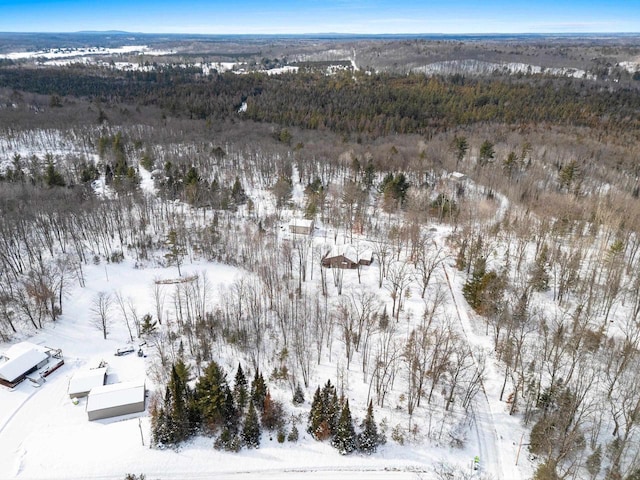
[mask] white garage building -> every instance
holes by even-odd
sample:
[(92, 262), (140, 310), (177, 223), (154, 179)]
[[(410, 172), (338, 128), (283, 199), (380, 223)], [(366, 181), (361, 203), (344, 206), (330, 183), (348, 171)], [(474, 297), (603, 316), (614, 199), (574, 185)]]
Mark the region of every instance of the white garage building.
[(89, 420), (95, 420), (141, 412), (145, 411), (145, 386), (144, 381), (132, 381), (94, 387), (89, 393), (86, 408)]
[(71, 398), (77, 398), (86, 397), (93, 388), (102, 386), (106, 383), (107, 373), (107, 367), (102, 367), (98, 368), (90, 369), (80, 371), (74, 374), (69, 383), (68, 393)]

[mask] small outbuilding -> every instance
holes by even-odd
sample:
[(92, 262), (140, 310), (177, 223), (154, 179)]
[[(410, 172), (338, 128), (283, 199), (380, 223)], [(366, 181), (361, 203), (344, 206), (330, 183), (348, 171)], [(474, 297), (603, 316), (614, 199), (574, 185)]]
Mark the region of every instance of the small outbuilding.
[(466, 181), (468, 177), (464, 174), (460, 172), (453, 172), (449, 174), (449, 178), (454, 182), (459, 183), (465, 182)]
[(86, 410), (89, 421), (109, 418), (124, 415), (142, 412), (145, 410), (145, 382), (135, 381), (133, 382), (125, 382), (107, 385), (99, 386), (92, 388), (88, 395)]
[(77, 398), (86, 397), (93, 388), (102, 386), (106, 383), (107, 375), (107, 366), (80, 371), (74, 374), (69, 383), (68, 393), (71, 398)]
[(5, 361), (0, 364), (0, 384), (12, 388), (19, 384), (30, 374), (44, 367), (48, 364), (50, 357), (48, 349), (28, 342), (21, 342), (11, 347), (3, 356)]
[(309, 235), (313, 232), (314, 226), (314, 221), (306, 219), (295, 218), (290, 221), (289, 225), (289, 229), (291, 233), (296, 234)]

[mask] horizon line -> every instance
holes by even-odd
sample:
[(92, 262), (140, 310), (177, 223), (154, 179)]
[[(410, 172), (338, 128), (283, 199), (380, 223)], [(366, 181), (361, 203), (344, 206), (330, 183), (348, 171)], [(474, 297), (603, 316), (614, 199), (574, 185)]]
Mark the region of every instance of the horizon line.
[(542, 35), (580, 36), (611, 35), (621, 36), (628, 35), (640, 35), (640, 31), (608, 31), (586, 32), (546, 31), (500, 32), (458, 32), (454, 33), (434, 32), (395, 33), (391, 32), (368, 33), (348, 32), (316, 32), (294, 33), (275, 32), (269, 33), (208, 33), (186, 32), (150, 32), (115, 30), (80, 30), (76, 31), (0, 31), (0, 35), (9, 34), (30, 34), (34, 35), (55, 34), (100, 34), (143, 35), (166, 35), (219, 36), (367, 36), (371, 37), (380, 36), (502, 36), (525, 35)]

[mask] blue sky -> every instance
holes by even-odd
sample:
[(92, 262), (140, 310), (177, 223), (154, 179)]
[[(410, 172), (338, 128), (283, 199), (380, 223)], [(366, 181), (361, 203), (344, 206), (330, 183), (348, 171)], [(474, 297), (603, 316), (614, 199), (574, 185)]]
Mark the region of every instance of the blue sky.
[(640, 32), (640, 0), (593, 1), (589, 0), (475, 0), (261, 0), (187, 0), (181, 1), (149, 0), (0, 0), (0, 32), (64, 32), (86, 30), (121, 30), (150, 33), (260, 34), (277, 33), (291, 34), (329, 32), (346, 33), (506, 33)]

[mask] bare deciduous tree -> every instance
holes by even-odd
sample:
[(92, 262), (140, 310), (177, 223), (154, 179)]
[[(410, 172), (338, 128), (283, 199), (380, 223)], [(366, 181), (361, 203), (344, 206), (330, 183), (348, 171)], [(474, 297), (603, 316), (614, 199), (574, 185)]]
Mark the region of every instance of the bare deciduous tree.
[(110, 294), (100, 290), (93, 299), (91, 310), (93, 325), (102, 331), (104, 340), (106, 340), (109, 333), (109, 329), (112, 322), (110, 315), (110, 313), (112, 302), (112, 298)]

